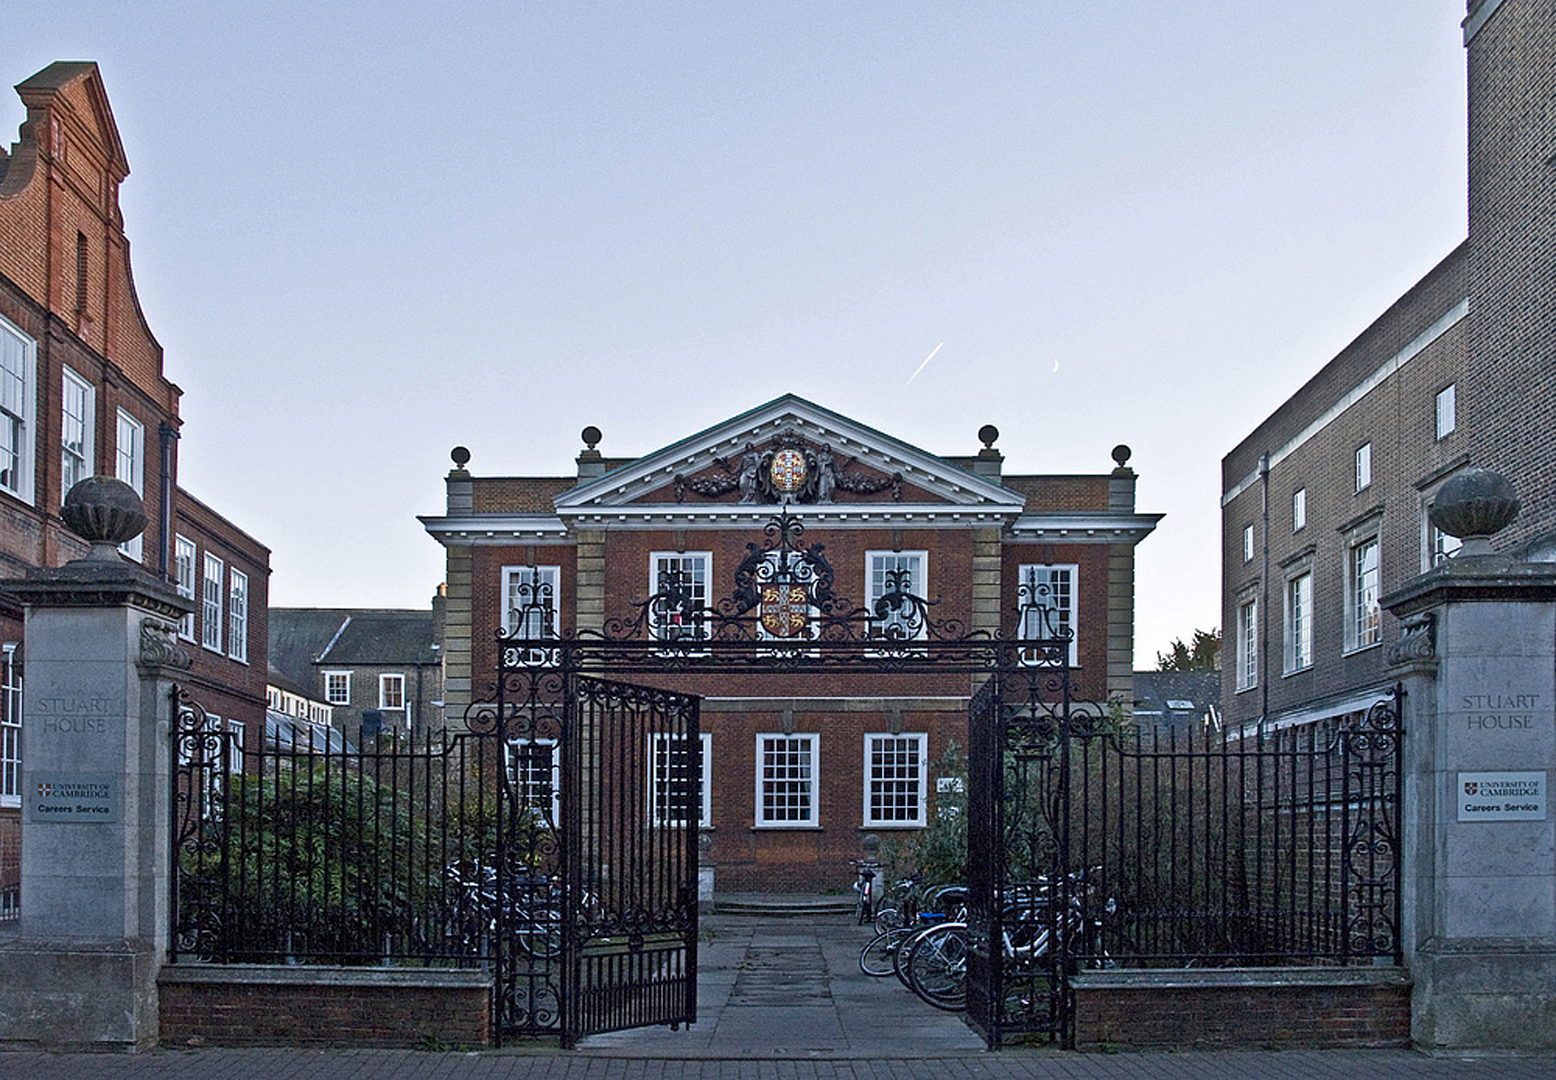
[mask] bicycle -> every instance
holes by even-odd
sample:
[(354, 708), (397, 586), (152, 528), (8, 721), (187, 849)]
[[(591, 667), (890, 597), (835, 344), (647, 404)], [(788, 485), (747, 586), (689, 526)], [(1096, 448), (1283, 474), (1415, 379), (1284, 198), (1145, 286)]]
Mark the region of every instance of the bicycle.
[[(1102, 946), (1103, 917), (1090, 911), (1089, 903), (1091, 890), (1080, 874), (1070, 876), (1071, 891), (1063, 918), (1055, 920), (1050, 913), (1054, 900), (1052, 883), (1044, 881), (1013, 889), (1006, 910), (1001, 946), (1005, 957), (1017, 971), (1031, 971), (1051, 950), (1058, 934), (1068, 941), (1090, 940), (1087, 952), (1095, 965), (1107, 966), (1109, 962)], [(966, 970), (969, 948), (968, 927), (965, 922), (946, 922), (923, 931), (909, 945), (899, 949), (897, 960), (905, 967), (908, 985), (927, 1003), (946, 1011), (961, 1011), (966, 1005)], [(1098, 909), (1111, 914), (1117, 906), (1110, 898)]]
[(874, 879), (881, 866), (876, 862), (855, 860), (851, 863), (857, 869), (858, 877), (854, 885), (856, 896), (856, 905), (855, 914), (858, 925), (866, 925), (874, 919)]

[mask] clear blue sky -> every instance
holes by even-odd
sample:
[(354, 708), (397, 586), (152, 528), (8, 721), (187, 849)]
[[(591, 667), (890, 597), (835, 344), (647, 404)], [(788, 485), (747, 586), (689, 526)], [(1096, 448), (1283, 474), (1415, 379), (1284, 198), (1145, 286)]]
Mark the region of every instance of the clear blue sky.
[[(14, 84), (57, 58), (99, 61), (132, 168), (121, 197), (140, 299), (184, 396), (181, 482), (273, 549), (273, 605), (425, 606), (442, 576), (442, 554), (414, 518), (441, 511), (449, 448), (467, 444), (476, 473), (570, 473), (584, 425), (600, 426), (606, 455), (641, 454), (788, 391), (940, 453), (974, 453), (980, 424), (996, 423), (1010, 472), (1103, 472), (1115, 443), (1133, 446), (1141, 508), (1169, 515), (1139, 550), (1137, 656), (1147, 666), (1170, 639), (1219, 622), (1219, 460), (1226, 451), (1465, 236), (1463, 0), (912, 3), (253, 2), (249, 3), (35, 1), (6, 11), (6, 79)], [(13, 140), (23, 109), (12, 94), (0, 102), (0, 137)]]

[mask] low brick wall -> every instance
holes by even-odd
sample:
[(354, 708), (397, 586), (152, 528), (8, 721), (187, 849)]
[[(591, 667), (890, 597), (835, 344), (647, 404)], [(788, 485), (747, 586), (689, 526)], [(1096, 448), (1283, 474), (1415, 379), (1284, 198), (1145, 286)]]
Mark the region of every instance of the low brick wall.
[(434, 1042), (452, 1047), (486, 1046), (490, 1043), (491, 976), (479, 971), (250, 965), (173, 965), (164, 968), (158, 979), (161, 1040), (164, 1045), (413, 1047)]
[(1404, 968), (1119, 970), (1078, 974), (1073, 980), (1076, 1007), (1075, 1046), (1081, 1051), (1120, 1048), (1148, 1049), (1401, 1047), (1409, 1045), (1411, 982)]

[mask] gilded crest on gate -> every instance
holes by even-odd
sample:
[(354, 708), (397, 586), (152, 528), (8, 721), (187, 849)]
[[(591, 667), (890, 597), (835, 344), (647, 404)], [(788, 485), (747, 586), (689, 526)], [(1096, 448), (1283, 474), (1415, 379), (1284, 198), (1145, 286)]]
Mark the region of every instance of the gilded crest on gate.
[(768, 583), (761, 586), (761, 625), (766, 632), (777, 638), (806, 637), (810, 620), (810, 599), (803, 585), (791, 583)]

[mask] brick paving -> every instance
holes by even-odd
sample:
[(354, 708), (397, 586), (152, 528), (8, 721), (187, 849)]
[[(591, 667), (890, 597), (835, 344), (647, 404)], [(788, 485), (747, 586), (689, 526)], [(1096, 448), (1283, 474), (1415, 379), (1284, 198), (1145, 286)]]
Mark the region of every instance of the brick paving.
[(1403, 1050), (1077, 1054), (1040, 1047), (988, 1053), (956, 1015), (930, 1009), (890, 979), (872, 980), (858, 971), (855, 959), (867, 932), (842, 919), (780, 920), (718, 916), (707, 920), (701, 956), (699, 1023), (683, 1031), (651, 1029), (590, 1037), (576, 1052), (534, 1044), (471, 1053), (404, 1050), (348, 1050), (165, 1048), (138, 1055), (0, 1052), (2, 1080), (434, 1080), (483, 1080), (512, 1077), (539, 1080), (1041, 1080), (1467, 1080), (1547, 1080), (1556, 1075), (1556, 1055), (1430, 1057)]

